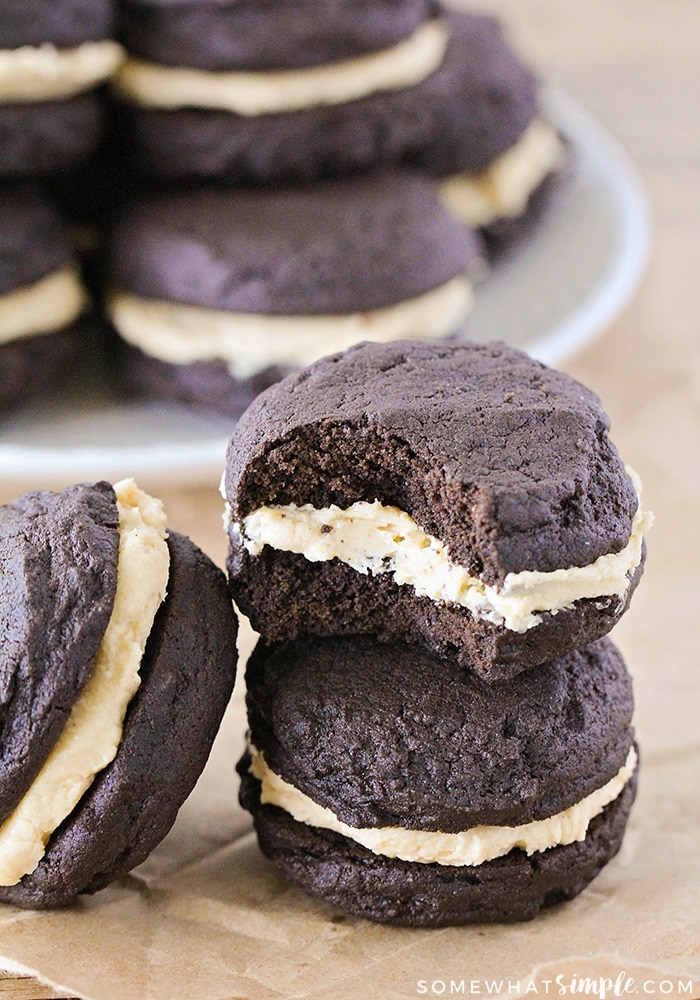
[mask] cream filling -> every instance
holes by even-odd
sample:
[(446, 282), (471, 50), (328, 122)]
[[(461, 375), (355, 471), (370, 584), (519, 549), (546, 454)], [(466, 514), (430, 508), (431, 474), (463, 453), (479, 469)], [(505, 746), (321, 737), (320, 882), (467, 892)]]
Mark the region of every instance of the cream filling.
[(315, 827), (334, 831), (360, 844), (375, 854), (411, 862), (452, 866), (475, 866), (505, 855), (515, 848), (520, 848), (529, 855), (562, 845), (584, 840), (591, 820), (618, 797), (634, 772), (637, 762), (636, 748), (631, 747), (624, 765), (610, 781), (574, 805), (553, 816), (514, 827), (481, 825), (458, 833), (410, 830), (400, 827), (376, 828), (355, 828), (343, 822), (328, 808), (320, 805), (268, 768), (262, 752), (254, 752), (250, 771), (261, 783), (261, 803), (281, 807), (297, 821)]
[(564, 145), (554, 128), (542, 119), (535, 119), (518, 141), (480, 172), (474, 174), (460, 173), (441, 182), (440, 191), (443, 202), (452, 215), (464, 224), (475, 228), (487, 225), (498, 219), (517, 217), (524, 212), (531, 195), (548, 175), (562, 165), (564, 157)]
[(0, 344), (16, 339), (27, 337), (62, 329), (74, 322), (87, 306), (87, 296), (74, 266), (70, 265), (35, 282), (4, 295), (0, 296)]
[(190, 68), (172, 68), (129, 57), (115, 77), (114, 85), (121, 96), (142, 106), (172, 109), (188, 107), (216, 109), (250, 117), (264, 114), (290, 112), (318, 106), (340, 104), (359, 99), (377, 92), (403, 89), (417, 84), (434, 72), (442, 62), (448, 42), (448, 29), (442, 21), (434, 20), (419, 27), (414, 34), (389, 49), (317, 67), (280, 71), (209, 72)]
[(34, 102), (63, 99), (88, 90), (110, 77), (122, 61), (123, 51), (119, 44), (111, 40), (101, 40), (82, 44), (76, 48), (60, 49), (50, 44), (0, 50), (0, 102)]
[(219, 359), (227, 362), (233, 378), (244, 379), (272, 365), (304, 367), (323, 356), (343, 350), (362, 340), (386, 342), (396, 339), (438, 339), (454, 332), (470, 310), (472, 299), (472, 285), (466, 276), (457, 276), (441, 286), (415, 298), (369, 312), (337, 315), (280, 316), (234, 313), (138, 297), (122, 292), (113, 293), (108, 306), (110, 318), (123, 338), (149, 355), (172, 364), (187, 364), (199, 361)]
[(144, 493), (129, 479), (116, 484), (120, 536), (117, 585), (112, 614), (98, 651), (91, 676), (70, 713), (63, 732), (36, 778), (14, 811), (0, 828), (0, 885), (15, 885), (24, 875), (33, 871), (43, 856), (51, 834), (72, 811), (99, 771), (113, 760), (121, 739), (123, 723), (128, 705), (140, 684), (139, 667), (156, 612), (165, 595), (169, 568), (169, 554), (166, 540), (166, 519), (161, 503)]
[[(265, 545), (302, 555), (311, 562), (337, 559), (363, 574), (391, 573), (396, 584), (412, 586), (418, 596), (465, 607), (473, 614), (515, 632), (523, 633), (541, 622), (538, 611), (558, 612), (582, 599), (624, 595), (629, 585), (629, 576), (641, 561), (643, 536), (652, 523), (652, 514), (643, 512), (640, 503), (634, 516), (629, 541), (621, 551), (603, 555), (587, 566), (547, 571), (525, 571), (507, 574), (501, 587), (495, 588), (470, 575), (464, 567), (452, 561), (446, 543), (424, 531), (405, 511), (379, 503), (360, 501), (343, 510), (336, 506), (316, 510), (310, 505), (264, 506), (247, 515), (242, 524), (231, 522), (248, 552), (255, 557)], [(639, 496), (642, 486), (633, 471), (629, 469)]]

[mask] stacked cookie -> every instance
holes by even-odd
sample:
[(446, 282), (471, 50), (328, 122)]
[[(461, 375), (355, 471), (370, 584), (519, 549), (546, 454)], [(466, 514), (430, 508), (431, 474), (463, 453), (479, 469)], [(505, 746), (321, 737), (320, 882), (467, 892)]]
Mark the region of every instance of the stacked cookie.
[(253, 813), (262, 850), (294, 881), (310, 892), (352, 913), (387, 922), (431, 926), (475, 921), (521, 919), (579, 892), (618, 850), (635, 790), (637, 755), (632, 732), (632, 684), (620, 655), (606, 635), (625, 610), (642, 571), (649, 516), (642, 511), (637, 480), (621, 463), (597, 397), (574, 381), (502, 345), (443, 345), (407, 341), (383, 345), (365, 344), (322, 361), (267, 390), (245, 413), (231, 439), (224, 482), (230, 539), (229, 578), (234, 599), (262, 637), (247, 667), (250, 744), (241, 764), (241, 801)]
[(48, 189), (54, 184), (70, 184), (100, 144), (103, 106), (99, 90), (120, 63), (123, 51), (114, 38), (116, 9), (112, 0), (60, 0), (54, 3), (32, 0), (26, 3), (5, 3), (0, 18), (0, 357), (0, 412), (6, 411), (60, 383), (67, 369), (80, 364), (89, 338), (85, 317), (88, 301), (79, 268), (78, 256), (68, 227)]
[(471, 306), (472, 274), (480, 259), (480, 244), (474, 234), (458, 225), (440, 203), (434, 186), (417, 174), (403, 172), (321, 181), (313, 185), (255, 190), (202, 189), (165, 195), (126, 211), (112, 238), (111, 290), (106, 308), (121, 337), (121, 362), (130, 386), (139, 392), (239, 416), (258, 393), (289, 372), (365, 338), (383, 342), (398, 337), (447, 337), (456, 331)]
[[(270, 4), (261, 0), (95, 0), (35, 0), (22, 7), (12, 4), (0, 26), (0, 184), (33, 178), (41, 183), (33, 196), (59, 206), (72, 225), (73, 249), (93, 298), (88, 341), (100, 344), (99, 371), (112, 389), (238, 416), (258, 391), (289, 372), (358, 340), (409, 337), (439, 339), (458, 334), (471, 307), (471, 286), (483, 273), (491, 248), (523, 231), (563, 161), (563, 143), (541, 114), (535, 77), (508, 46), (497, 21), (427, 0), (327, 0), (314, 6), (295, 0)], [(29, 354), (3, 315), (12, 307), (0, 299), (0, 322), (29, 371)], [(42, 307), (34, 335), (41, 335), (62, 303), (53, 299)], [(60, 388), (62, 372), (47, 352), (41, 366)], [(28, 379), (17, 383), (21, 401), (45, 389)], [(11, 228), (0, 238), (19, 245), (22, 233)], [(74, 368), (93, 373), (80, 350)], [(132, 253), (141, 263), (139, 275), (127, 260)]]
[(4, 3), (0, 25), (0, 179), (41, 175), (74, 167), (96, 149), (100, 138), (101, 104), (95, 89), (111, 76), (122, 59), (122, 48), (114, 39), (116, 9), (113, 0), (29, 0), (25, 3)]
[(55, 209), (34, 188), (14, 187), (0, 191), (0, 411), (6, 411), (43, 392), (71, 366), (80, 361), (85, 321), (84, 316), (88, 302), (67, 228)]
[(535, 78), (508, 46), (495, 19), (445, 7), (434, 0), (368, 0), (351, 4), (344, 0), (325, 0), (311, 9), (303, 0), (285, 0), (272, 6), (257, 0), (164, 4), (158, 0), (122, 0), (120, 32), (129, 57), (116, 76), (116, 88), (128, 109), (145, 165), (158, 176), (226, 178), (235, 182), (301, 181), (386, 166), (411, 165), (452, 180), (450, 201), (471, 225), (485, 225), (499, 217), (520, 215), (530, 195), (560, 162), (561, 148), (553, 131), (541, 121)]

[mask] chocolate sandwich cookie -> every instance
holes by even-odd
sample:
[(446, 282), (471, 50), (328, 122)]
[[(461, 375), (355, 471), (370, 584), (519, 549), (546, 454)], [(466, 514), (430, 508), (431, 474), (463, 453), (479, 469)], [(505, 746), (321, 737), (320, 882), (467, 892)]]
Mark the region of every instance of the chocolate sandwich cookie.
[(6, 189), (0, 193), (0, 410), (8, 410), (60, 381), (60, 375), (79, 357), (87, 299), (70, 244), (66, 227), (53, 208), (32, 189)]
[(261, 848), (288, 878), (306, 891), (350, 913), (388, 923), (423, 926), (527, 919), (544, 907), (575, 896), (617, 852), (635, 794), (637, 756), (631, 724), (633, 705), (631, 681), (616, 647), (606, 638), (504, 684), (489, 685), (453, 661), (441, 661), (422, 647), (378, 643), (367, 636), (305, 640), (256, 648), (247, 668), (249, 747), (239, 765), (242, 805), (253, 813)]
[(80, 892), (94, 892), (139, 864), (165, 835), (202, 770), (232, 690), (236, 668), (236, 622), (224, 575), (187, 537), (168, 532), (162, 505), (126, 479), (113, 487), (106, 483), (76, 486), (59, 493), (30, 493), (0, 510), (1, 616), (3, 693), (0, 708), (0, 900), (24, 907), (43, 908), (67, 905)]
[(641, 573), (645, 550), (643, 536), (652, 518), (641, 510), (638, 481), (626, 470), (608, 435), (609, 422), (596, 396), (567, 375), (552, 370), (503, 344), (402, 342), (363, 345), (322, 360), (266, 391), (245, 413), (230, 439), (223, 490), (227, 504), (230, 585), (234, 599), (261, 635), (274, 642), (303, 635), (371, 633), (383, 638), (422, 643), (494, 680), (550, 660), (608, 632), (626, 608)]
[(435, 184), (410, 172), (393, 172), (295, 187), (266, 190), (200, 190), (162, 196), (132, 208), (116, 228), (112, 242), (108, 313), (123, 342), (124, 366), (129, 383), (139, 391), (237, 415), (268, 385), (319, 357), (365, 339), (387, 340), (397, 337), (447, 337), (459, 328), (471, 305), (471, 273), (480, 261), (480, 241), (470, 232), (463, 230), (440, 204)]
[(13, 3), (3, 12), (0, 27), (0, 177), (34, 175), (70, 167), (92, 151), (99, 140), (100, 106), (94, 90), (114, 72), (122, 57), (121, 47), (112, 38), (114, 27), (114, 6), (111, 0), (32, 0), (24, 4)]
[[(149, 171), (164, 177), (226, 177), (238, 181), (300, 180), (401, 163), (424, 163), (440, 175), (458, 163), (458, 170), (479, 171), (516, 143), (538, 112), (536, 79), (509, 47), (495, 19), (426, 5), (423, 19), (416, 25), (416, 16), (399, 22), (411, 33), (379, 48), (364, 41), (324, 50), (335, 57), (320, 64), (314, 42), (327, 9), (325, 4), (311, 30), (308, 15), (299, 22), (303, 41), (292, 48), (291, 65), (281, 66), (273, 54), (272, 64), (253, 47), (240, 56), (226, 39), (221, 54), (210, 31), (191, 43), (191, 58), (184, 41), (178, 46), (179, 66), (166, 65), (153, 56), (129, 58), (114, 79), (118, 94), (132, 110), (131, 119)], [(252, 4), (236, 4), (243, 19)], [(259, 35), (267, 43), (272, 31)], [(209, 37), (206, 54), (200, 50)], [(237, 16), (231, 5), (231, 22)]]

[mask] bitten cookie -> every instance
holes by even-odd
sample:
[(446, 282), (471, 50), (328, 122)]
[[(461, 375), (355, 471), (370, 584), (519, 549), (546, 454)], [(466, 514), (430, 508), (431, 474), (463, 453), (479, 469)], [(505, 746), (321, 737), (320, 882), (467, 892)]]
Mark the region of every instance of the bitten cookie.
[(487, 685), (475, 675), (416, 646), (380, 645), (367, 636), (339, 639), (310, 639), (271, 647), (260, 642), (247, 667), (249, 748), (239, 764), (242, 805), (253, 813), (261, 849), (289, 879), (313, 895), (348, 912), (381, 922), (417, 926), (529, 919), (542, 908), (575, 896), (618, 851), (635, 792), (637, 757), (631, 725), (633, 705), (631, 681), (619, 653), (607, 638), (503, 684)]
[(31, 189), (5, 189), (0, 194), (0, 410), (7, 410), (30, 398), (58, 380), (64, 371), (78, 356), (81, 341), (80, 328), (86, 321), (79, 319), (87, 307), (87, 299), (72, 252), (66, 228), (54, 210)]
[(72, 166), (95, 148), (99, 139), (100, 107), (94, 89), (114, 72), (122, 57), (121, 47), (112, 39), (114, 6), (110, 0), (30, 0), (26, 3), (4, 5), (0, 27), (0, 176), (21, 176), (41, 174)]
[(259, 392), (291, 371), (360, 340), (388, 340), (398, 337), (446, 337), (458, 330), (471, 305), (471, 273), (480, 261), (480, 241), (461, 228), (440, 204), (434, 183), (415, 174), (394, 172), (291, 188), (264, 190), (202, 190), (163, 196), (132, 208), (117, 227), (112, 241), (109, 315), (125, 346), (122, 353), (128, 383), (142, 392), (239, 415)]
[(235, 680), (237, 623), (227, 591), (224, 574), (186, 537), (168, 532), (162, 505), (126, 480), (112, 487), (107, 483), (74, 486), (59, 493), (28, 493), (0, 510), (0, 629), (3, 633), (0, 708), (0, 900), (24, 907), (47, 908), (69, 904), (80, 892), (94, 892), (139, 864), (166, 834), (204, 766)]
[[(441, 174), (453, 169), (478, 172), (517, 142), (538, 112), (536, 80), (509, 47), (496, 20), (431, 4), (382, 3), (364, 29), (353, 11), (353, 25), (339, 3), (324, 3), (310, 15), (297, 13), (305, 4), (277, 4), (272, 14), (268, 5), (251, 2), (197, 5), (199, 20), (193, 14), (194, 4), (155, 8), (153, 3), (127, 4), (127, 43), (136, 49), (115, 78), (116, 91), (131, 110), (132, 123), (149, 169), (162, 177), (226, 177), (238, 181), (300, 180), (401, 163), (424, 163)], [(169, 56), (147, 28), (141, 33), (138, 23), (158, 25), (167, 39), (169, 23), (178, 37)], [(265, 17), (264, 42), (252, 43), (247, 26)], [(295, 24), (289, 49), (284, 54), (271, 38), (288, 41), (287, 24)], [(217, 23), (225, 18), (228, 27), (218, 31)]]
[(372, 633), (382, 638), (422, 643), (494, 679), (540, 664), (609, 632), (625, 609), (641, 573), (644, 555), (643, 535), (652, 518), (641, 510), (638, 488), (608, 437), (609, 422), (596, 396), (567, 375), (559, 373), (502, 344), (436, 344), (404, 341), (384, 345), (364, 344), (323, 360), (265, 392), (246, 412), (230, 439), (223, 490), (227, 504), (230, 585), (234, 599), (259, 633), (274, 641), (306, 635)]

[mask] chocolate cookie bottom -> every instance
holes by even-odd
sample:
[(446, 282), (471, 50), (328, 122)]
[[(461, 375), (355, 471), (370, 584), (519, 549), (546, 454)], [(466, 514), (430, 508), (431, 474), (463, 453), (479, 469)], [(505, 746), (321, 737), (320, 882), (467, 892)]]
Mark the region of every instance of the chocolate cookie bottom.
[(413, 863), (377, 855), (338, 834), (299, 823), (280, 808), (259, 804), (259, 782), (247, 772), (242, 774), (241, 803), (253, 813), (261, 850), (284, 875), (307, 893), (350, 914), (383, 923), (411, 927), (439, 927), (476, 923), (521, 921), (533, 918), (540, 910), (577, 896), (618, 852), (636, 792), (637, 772), (618, 797), (591, 823), (585, 840), (528, 856), (519, 848), (504, 856), (472, 868)]
[(397, 585), (389, 575), (366, 576), (336, 559), (326, 562), (310, 562), (304, 556), (265, 547), (258, 556), (249, 555), (236, 534), (231, 530), (228, 564), (231, 593), (240, 610), (251, 619), (252, 627), (272, 643), (307, 635), (334, 636), (372, 633), (381, 641), (420, 643), (445, 658), (453, 659), (491, 682), (511, 678), (523, 670), (548, 662), (609, 633), (626, 609), (642, 572), (643, 562), (637, 567), (623, 600), (615, 596), (581, 600), (555, 614), (543, 612), (541, 623), (525, 632), (515, 632), (472, 615), (467, 608), (416, 595), (412, 587)]
[(151, 356), (131, 345), (121, 341), (116, 344), (121, 379), (126, 392), (140, 396), (178, 402), (198, 409), (214, 411), (237, 419), (261, 392), (289, 374), (291, 369), (278, 366), (269, 366), (247, 379), (237, 379), (232, 375), (226, 362), (221, 360), (199, 361), (188, 364), (172, 364)]

